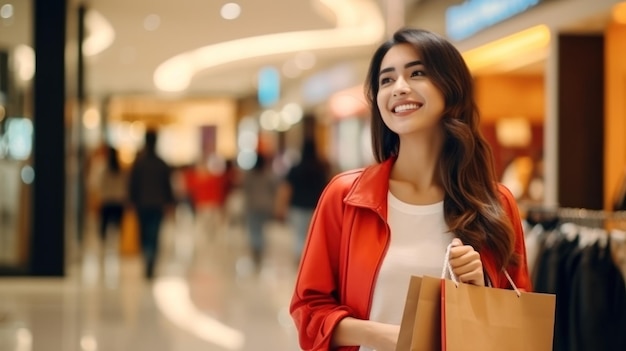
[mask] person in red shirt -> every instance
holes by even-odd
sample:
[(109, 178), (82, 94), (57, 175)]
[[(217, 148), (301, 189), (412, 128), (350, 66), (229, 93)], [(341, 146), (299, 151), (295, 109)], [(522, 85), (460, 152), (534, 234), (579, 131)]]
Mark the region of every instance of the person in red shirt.
[(197, 226), (198, 230), (206, 234), (211, 238), (215, 237), (221, 229), (223, 221), (223, 217), (222, 210), (224, 206), (228, 186), (227, 181), (227, 176), (225, 172), (225, 166), (217, 156), (208, 157), (208, 162), (201, 162), (194, 168), (187, 171), (185, 175), (185, 181), (188, 194), (192, 201), (195, 213)]
[(360, 350), (395, 351), (410, 275), (441, 275), (446, 249), (452, 243), (449, 262), (455, 275), (464, 283), (499, 288), (511, 288), (504, 272), (508, 273), (519, 289), (530, 290), (524, 239), (519, 213), (511, 192), (497, 182), (490, 147), (479, 131), (479, 118), (473, 91), (472, 77), (461, 55), (455, 47), (443, 37), (426, 30), (403, 28), (377, 49), (371, 60), (366, 82), (366, 90), (371, 109), (371, 137), (376, 164), (335, 176), (325, 188), (313, 216), (289, 309), (298, 330), (302, 350)]

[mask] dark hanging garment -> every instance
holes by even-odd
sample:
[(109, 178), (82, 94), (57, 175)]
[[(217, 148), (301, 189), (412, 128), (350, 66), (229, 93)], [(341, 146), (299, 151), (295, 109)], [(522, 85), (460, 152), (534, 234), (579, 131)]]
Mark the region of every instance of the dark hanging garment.
[(584, 249), (579, 267), (573, 277), (571, 290), (570, 311), (569, 345), (571, 351), (593, 351), (597, 350), (610, 351), (626, 351), (626, 286), (621, 273), (617, 268), (612, 260), (609, 242), (604, 246), (597, 243)]
[(571, 336), (571, 326), (570, 324), (572, 319), (571, 302), (574, 297), (574, 290), (580, 287), (574, 286), (574, 277), (581, 268), (581, 263), (585, 250), (589, 248), (577, 246), (571, 248), (569, 253), (562, 264), (562, 274), (559, 279), (557, 304), (555, 314), (555, 336), (558, 332), (559, 340), (555, 340), (553, 350), (573, 351), (577, 349), (572, 346), (569, 336)]
[(568, 339), (569, 329), (568, 322), (570, 317), (569, 304), (571, 296), (571, 290), (572, 276), (578, 262), (577, 255), (580, 255), (579, 244), (580, 237), (577, 236), (571, 241), (563, 236), (556, 250), (551, 257), (552, 262), (551, 265), (552, 272), (549, 278), (549, 284), (556, 295), (555, 322), (555, 327), (553, 343), (553, 351), (570, 351), (568, 347)]
[[(557, 294), (563, 291), (566, 291), (569, 286), (568, 279), (572, 277), (566, 276), (567, 260), (572, 251), (578, 246), (579, 240), (577, 235), (572, 241), (561, 234), (556, 234), (558, 237), (548, 250), (542, 260), (546, 260), (542, 265), (540, 277), (539, 281), (540, 285), (534, 289), (538, 292)], [(558, 295), (557, 296), (557, 306), (558, 304)]]

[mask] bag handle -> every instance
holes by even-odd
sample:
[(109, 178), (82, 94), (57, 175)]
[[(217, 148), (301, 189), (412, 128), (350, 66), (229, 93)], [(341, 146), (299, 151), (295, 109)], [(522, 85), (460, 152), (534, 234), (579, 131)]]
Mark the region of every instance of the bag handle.
[(504, 269), (502, 269), (507, 279), (516, 293), (519, 298), (521, 296), (521, 292), (519, 290), (516, 286), (509, 274), (507, 270), (503, 268)]
[(452, 243), (451, 243), (447, 246), (444, 258), (443, 271), (442, 269), (441, 279), (445, 279), (448, 274), (450, 278), (455, 284), (458, 288), (458, 282), (459, 284), (458, 278), (454, 273), (449, 262), (450, 252), (452, 247)]
[[(442, 272), (441, 279), (445, 279), (448, 274), (453, 282), (457, 288), (459, 284), (459, 278), (455, 275), (449, 262), (450, 252), (453, 246), (451, 242), (446, 248), (446, 252), (444, 258), (444, 263)], [(503, 268), (502, 270), (507, 279), (516, 293), (519, 298), (521, 293), (513, 281), (507, 270)]]

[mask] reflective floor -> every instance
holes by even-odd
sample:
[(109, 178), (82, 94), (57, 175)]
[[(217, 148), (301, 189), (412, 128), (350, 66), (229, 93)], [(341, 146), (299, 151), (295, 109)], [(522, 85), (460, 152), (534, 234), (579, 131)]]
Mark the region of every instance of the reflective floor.
[(143, 276), (143, 264), (137, 255), (119, 255), (119, 237), (113, 234), (102, 246), (94, 230), (88, 230), (82, 253), (69, 263), (67, 277), (60, 279), (0, 278), (0, 351), (86, 351), (127, 350), (139, 351), (200, 350), (260, 350), (289, 351), (298, 350), (296, 334), (288, 310), (296, 269), (291, 252), (292, 237), (289, 227), (276, 223), (267, 226), (268, 248), (261, 269), (255, 269), (248, 253), (247, 240), (243, 227), (235, 223), (227, 226), (213, 237), (200, 230), (189, 215), (179, 210), (175, 219), (166, 223), (161, 238), (161, 257), (155, 279), (148, 281)]

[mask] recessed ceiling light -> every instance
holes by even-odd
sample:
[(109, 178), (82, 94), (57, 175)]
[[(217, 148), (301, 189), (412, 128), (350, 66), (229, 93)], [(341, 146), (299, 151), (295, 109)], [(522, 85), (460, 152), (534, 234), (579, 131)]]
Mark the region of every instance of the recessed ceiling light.
[(149, 14), (144, 20), (144, 28), (149, 31), (153, 31), (157, 29), (160, 25), (161, 21), (160, 16), (159, 16), (155, 14)]
[(14, 9), (12, 4), (6, 4), (1, 7), (0, 8), (0, 17), (2, 17), (4, 19), (8, 19), (12, 17), (14, 13)]
[(239, 17), (241, 13), (241, 7), (239, 4), (230, 2), (222, 6), (221, 11), (221, 15), (224, 19), (231, 20), (235, 19)]

